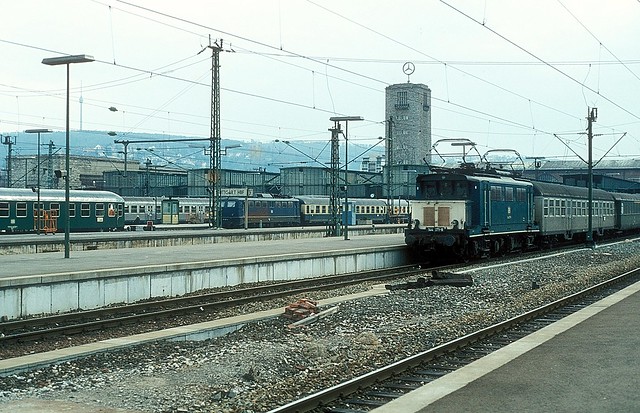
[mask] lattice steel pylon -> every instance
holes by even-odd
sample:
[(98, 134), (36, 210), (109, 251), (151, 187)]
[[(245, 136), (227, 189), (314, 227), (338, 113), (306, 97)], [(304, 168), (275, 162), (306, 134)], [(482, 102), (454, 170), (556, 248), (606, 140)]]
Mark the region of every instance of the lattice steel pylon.
[(209, 152), (210, 156), (209, 171), (207, 178), (208, 182), (209, 200), (209, 227), (221, 228), (220, 204), (221, 176), (221, 138), (220, 115), (220, 91), (219, 70), (220, 66), (219, 59), (220, 52), (223, 51), (222, 45), (223, 41), (211, 43), (211, 39), (209, 36), (209, 45), (203, 49), (200, 53), (208, 48), (212, 50), (211, 105), (211, 114), (210, 145)]
[(338, 184), (339, 180), (339, 144), (340, 124), (335, 121), (334, 128), (328, 129), (331, 133), (331, 147), (330, 180), (330, 197), (329, 210), (330, 216), (327, 228), (327, 236), (340, 236), (339, 213), (338, 215), (339, 192)]

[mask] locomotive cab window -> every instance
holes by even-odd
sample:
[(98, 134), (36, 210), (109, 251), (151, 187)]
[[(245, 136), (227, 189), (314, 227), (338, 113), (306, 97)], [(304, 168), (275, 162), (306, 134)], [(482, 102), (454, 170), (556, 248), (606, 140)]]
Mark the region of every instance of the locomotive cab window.
[(490, 193), (491, 191), (491, 201), (504, 201), (504, 188), (500, 186), (491, 186)]
[(465, 199), (468, 195), (468, 182), (464, 180), (458, 181), (448, 181), (427, 181), (422, 183), (422, 191), (425, 195), (427, 199)]
[(508, 201), (514, 201), (514, 188), (510, 187), (506, 187), (508, 188), (504, 188), (505, 192), (505, 200)]

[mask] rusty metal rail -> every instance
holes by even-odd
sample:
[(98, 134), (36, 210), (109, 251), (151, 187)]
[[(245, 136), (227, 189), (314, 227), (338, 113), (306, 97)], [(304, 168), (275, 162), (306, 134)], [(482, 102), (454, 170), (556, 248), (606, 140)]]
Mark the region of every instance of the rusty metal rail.
[(42, 317), (9, 321), (0, 323), (0, 344), (16, 341), (34, 340), (53, 335), (75, 334), (118, 326), (143, 320), (216, 310), (259, 300), (266, 300), (314, 290), (326, 290), (364, 282), (411, 276), (425, 272), (425, 270), (412, 266), (401, 266), (382, 270), (354, 273), (279, 283), (197, 295), (186, 296), (113, 307)]
[[(562, 316), (577, 310), (564, 311), (561, 309), (587, 299), (591, 296), (631, 280), (637, 280), (640, 275), (640, 269), (636, 269), (543, 306), (502, 322), (443, 344), (347, 381), (294, 401), (268, 412), (269, 413), (296, 413), (307, 412), (323, 407), (323, 412), (344, 411), (339, 409), (333, 410), (327, 407), (339, 399), (371, 387), (384, 381), (407, 372), (411, 369), (430, 362), (455, 351), (467, 351), (474, 344), (535, 320), (540, 321), (540, 318), (559, 310)], [(537, 327), (528, 331), (525, 335), (537, 330), (557, 319), (549, 316), (546, 324), (541, 322), (537, 323)], [(447, 374), (446, 368), (432, 369), (435, 376)], [(500, 345), (491, 350), (491, 352), (510, 343), (496, 340)], [(385, 404), (378, 400), (376, 404)], [(350, 409), (355, 413), (359, 410)], [(485, 345), (482, 351), (487, 350)]]

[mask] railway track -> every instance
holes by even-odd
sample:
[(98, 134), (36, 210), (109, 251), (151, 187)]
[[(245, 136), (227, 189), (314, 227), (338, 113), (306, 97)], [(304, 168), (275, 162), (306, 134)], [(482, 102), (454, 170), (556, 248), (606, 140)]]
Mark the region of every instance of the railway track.
[(640, 269), (636, 269), (513, 318), (459, 338), (368, 373), (302, 398), (270, 411), (269, 413), (319, 412), (328, 413), (359, 413), (369, 411), (462, 367), (569, 315), (627, 286), (640, 280)]
[[(419, 267), (414, 265), (311, 279), (298, 280), (215, 292), (142, 302), (131, 304), (70, 313), (0, 322), (0, 346), (13, 342), (31, 342), (49, 337), (81, 334), (87, 332), (100, 331), (142, 321), (173, 317), (189, 314), (216, 311), (260, 300), (268, 300), (316, 290), (327, 290), (357, 284), (362, 282), (386, 280), (423, 274), (427, 271), (445, 269), (453, 269), (466, 263), (435, 267), (425, 263)], [(487, 264), (500, 262), (504, 257), (494, 257), (481, 261)], [(525, 256), (539, 254), (539, 250), (524, 253)], [(574, 245), (561, 250), (576, 249)]]
[(268, 285), (263, 285), (218, 292), (165, 299), (120, 306), (42, 317), (17, 320), (0, 323), (0, 346), (12, 342), (37, 340), (52, 336), (77, 334), (111, 328), (146, 320), (173, 317), (191, 313), (211, 312), (260, 300), (268, 300), (316, 290), (328, 290), (369, 281), (379, 281), (422, 274), (426, 271), (415, 266), (404, 266), (380, 270), (338, 275), (313, 279), (291, 281)]

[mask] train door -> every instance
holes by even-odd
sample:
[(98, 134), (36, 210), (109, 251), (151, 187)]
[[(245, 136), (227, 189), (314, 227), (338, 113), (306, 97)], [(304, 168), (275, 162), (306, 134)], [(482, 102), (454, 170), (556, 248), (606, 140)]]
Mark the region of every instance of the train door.
[(179, 206), (179, 202), (176, 200), (167, 199), (169, 200), (162, 200), (162, 224), (179, 224), (179, 212), (178, 214)]
[[(574, 212), (575, 208), (574, 207), (576, 202), (575, 200), (567, 199), (566, 202), (566, 208), (562, 208), (566, 210), (566, 225), (565, 223), (566, 230), (570, 237), (571, 236), (572, 236), (574, 225)], [(564, 202), (566, 201), (563, 201), (563, 205), (561, 206), (565, 207)]]
[[(345, 209), (343, 206), (342, 217), (342, 224), (345, 225), (354, 225), (356, 224), (356, 220), (355, 205), (353, 201), (350, 201), (346, 203), (346, 211), (343, 209)], [(343, 205), (345, 204), (343, 201)]]
[(486, 184), (487, 185), (483, 185), (483, 190), (484, 194), (483, 199), (484, 203), (483, 208), (484, 211), (483, 216), (483, 226), (489, 228), (490, 228), (491, 216), (491, 189), (490, 185)]

